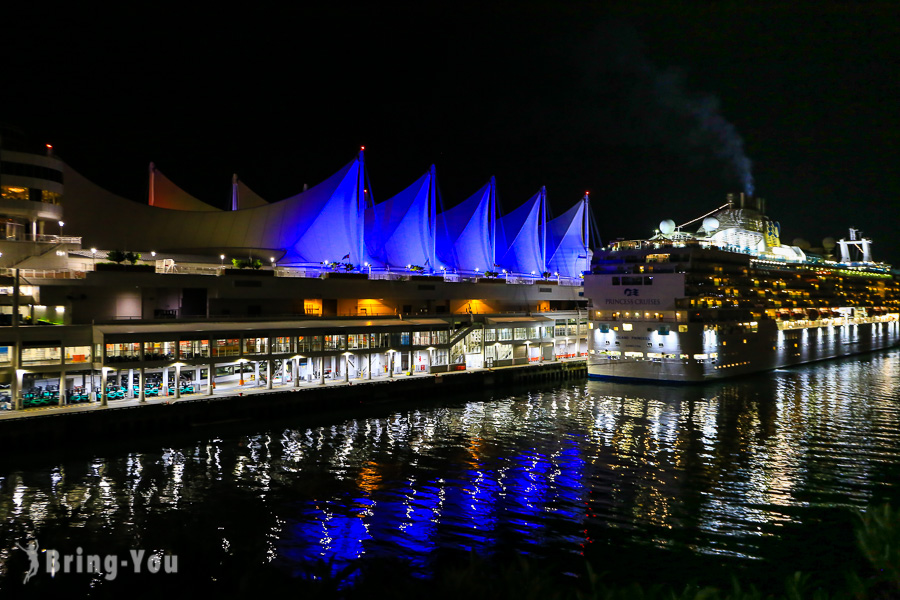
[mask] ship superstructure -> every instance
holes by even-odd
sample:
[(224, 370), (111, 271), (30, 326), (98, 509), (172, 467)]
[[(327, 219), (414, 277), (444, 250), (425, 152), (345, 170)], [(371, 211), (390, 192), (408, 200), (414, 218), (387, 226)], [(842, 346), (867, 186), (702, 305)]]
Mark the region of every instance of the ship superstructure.
[[(849, 238), (834, 242), (841, 254), (834, 259), (780, 242), (780, 225), (766, 216), (763, 199), (730, 194), (726, 205), (681, 226), (665, 219), (651, 239), (616, 241), (596, 253), (591, 273), (585, 277), (585, 295), (591, 300), (589, 375), (600, 378), (619, 378), (690, 382), (731, 376), (885, 348), (897, 342), (900, 329), (900, 285), (887, 264), (871, 261), (871, 241), (852, 229)], [(687, 227), (699, 222), (691, 233)]]

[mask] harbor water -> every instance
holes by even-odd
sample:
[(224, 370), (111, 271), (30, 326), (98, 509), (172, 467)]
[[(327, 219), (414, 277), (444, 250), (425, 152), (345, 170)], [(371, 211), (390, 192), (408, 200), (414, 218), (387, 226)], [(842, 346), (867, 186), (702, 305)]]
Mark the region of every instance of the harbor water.
[[(733, 574), (762, 585), (801, 569), (827, 579), (855, 562), (852, 509), (897, 499), (900, 476), (900, 349), (696, 386), (666, 386), (580, 381), (367, 408), (366, 414), (336, 413), (271, 422), (196, 430), (191, 434), (43, 453), (39, 438), (0, 458), (0, 593), (58, 589), (72, 597), (107, 596), (193, 585), (226, 592), (251, 591), (270, 581), (284, 587), (320, 579), (337, 581), (336, 589), (352, 588), (369, 565), (389, 564), (404, 576), (427, 581), (444, 562), (468, 557), (501, 562), (523, 554), (578, 577), (587, 561), (614, 581), (721, 583)], [(38, 568), (28, 579), (30, 540), (36, 541)], [(104, 568), (87, 569), (87, 556), (97, 556)], [(48, 574), (49, 554), (60, 558)]]

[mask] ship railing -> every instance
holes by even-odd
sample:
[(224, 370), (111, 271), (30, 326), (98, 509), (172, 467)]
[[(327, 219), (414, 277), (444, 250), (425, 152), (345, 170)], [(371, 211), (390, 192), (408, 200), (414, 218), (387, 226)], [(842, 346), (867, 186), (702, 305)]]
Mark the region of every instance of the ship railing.
[(830, 326), (838, 326), (868, 323), (889, 322), (898, 320), (890, 315), (880, 315), (878, 316), (864, 317), (823, 319), (813, 320), (806, 319), (791, 321), (778, 321), (778, 329), (783, 330), (803, 329)]
[(85, 279), (85, 271), (69, 269), (25, 269), (1, 268), (0, 274), (7, 276), (14, 276), (14, 271), (18, 271), (19, 276), (26, 279)]
[(533, 285), (535, 279), (528, 277), (524, 277), (508, 275), (506, 277), (506, 284), (518, 284)]
[(404, 273), (386, 272), (373, 272), (369, 274), (369, 280), (386, 280), (391, 281), (408, 280), (410, 276)]
[(564, 278), (560, 277), (558, 281), (559, 285), (564, 286), (582, 286), (584, 281), (580, 278)]

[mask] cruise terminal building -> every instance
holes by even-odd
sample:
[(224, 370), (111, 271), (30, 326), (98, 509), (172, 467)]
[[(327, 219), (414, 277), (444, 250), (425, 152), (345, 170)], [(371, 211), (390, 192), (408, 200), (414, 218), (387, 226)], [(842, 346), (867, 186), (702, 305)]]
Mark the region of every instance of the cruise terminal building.
[(54, 155), (51, 147), (39, 153), (7, 134), (0, 149), (0, 210), (6, 229), (0, 241), (0, 379), (11, 406), (24, 408), (161, 395), (214, 394), (216, 382), (231, 381), (263, 387), (322, 385), (328, 381), (366, 380), (580, 358), (587, 353), (587, 316), (582, 276), (590, 264), (588, 196), (554, 219), (548, 219), (545, 189), (508, 214), (498, 215), (493, 178), (467, 199), (446, 210), (441, 205), (433, 166), (401, 193), (379, 203), (371, 198), (363, 151), (326, 180), (294, 196), (270, 203), (233, 178), (231, 210), (222, 210), (187, 194), (150, 164), (147, 199), (143, 203), (120, 197), (87, 180)]

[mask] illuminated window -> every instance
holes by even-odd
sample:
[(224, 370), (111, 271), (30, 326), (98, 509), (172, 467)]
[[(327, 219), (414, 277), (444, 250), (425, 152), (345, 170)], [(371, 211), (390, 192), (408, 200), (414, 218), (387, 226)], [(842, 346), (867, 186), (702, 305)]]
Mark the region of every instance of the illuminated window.
[(623, 331), (632, 331), (633, 329), (633, 325), (630, 323), (623, 323), (622, 327), (623, 329)]

